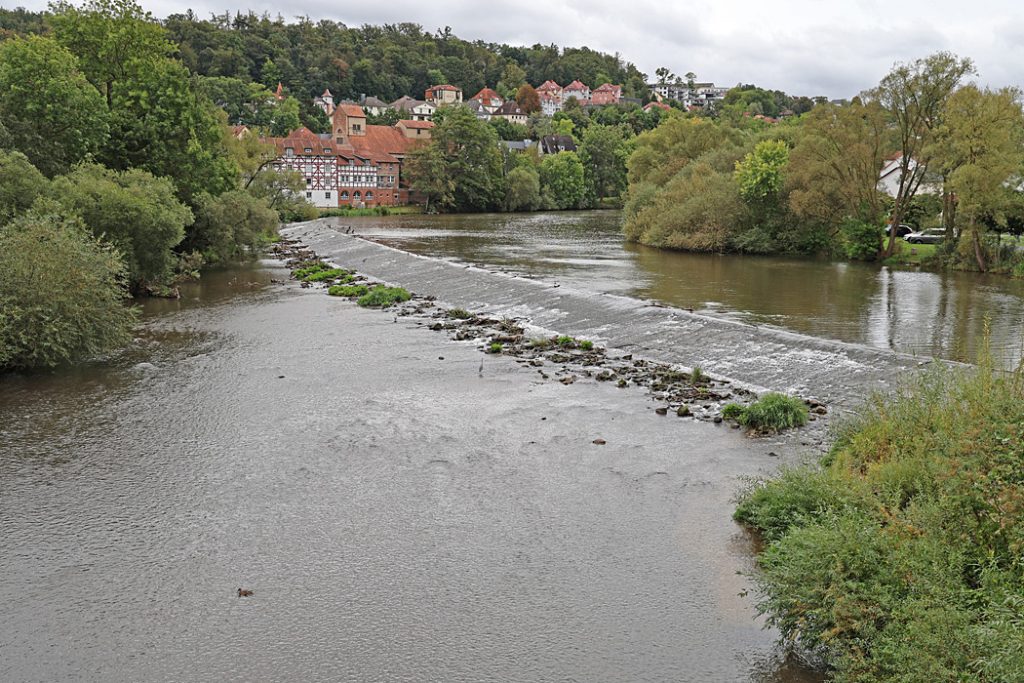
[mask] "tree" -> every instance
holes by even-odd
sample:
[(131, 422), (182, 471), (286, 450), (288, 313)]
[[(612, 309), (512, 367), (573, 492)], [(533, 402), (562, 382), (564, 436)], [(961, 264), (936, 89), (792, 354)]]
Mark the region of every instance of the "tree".
[(519, 65), (514, 62), (509, 62), (505, 67), (497, 84), (496, 89), (503, 98), (510, 99), (514, 97), (522, 85), (526, 84), (526, 72)]
[(502, 161), (498, 137), (493, 127), (480, 120), (466, 107), (447, 107), (439, 110), (435, 116), (431, 142), (410, 155), (409, 175), (413, 188), (426, 194), (433, 199), (438, 210), (481, 211), (497, 207), (505, 193), (502, 185)]
[(0, 229), (0, 370), (49, 367), (105, 352), (129, 341), (136, 312), (122, 303), (126, 293), (123, 285), (124, 267), (116, 254), (83, 229), (79, 221), (51, 212), (31, 212)]
[[(949, 52), (940, 52), (908, 64), (896, 64), (875, 89), (864, 95), (878, 102), (888, 113), (896, 138), (896, 147), (901, 154), (899, 183), (890, 219), (891, 224), (898, 225), (928, 172), (934, 132), (941, 124), (945, 105), (964, 77), (974, 71), (972, 60), (959, 58)], [(884, 254), (889, 257), (895, 249), (897, 235), (892, 230)]]
[(202, 253), (207, 260), (218, 261), (236, 257), (249, 253), (274, 236), (279, 222), (278, 214), (266, 201), (243, 190), (233, 190), (216, 197), (204, 196), (197, 210), (195, 223), (189, 231), (188, 247)]
[(66, 215), (78, 215), (93, 234), (116, 247), (124, 260), (133, 292), (141, 290), (144, 284), (161, 282), (170, 272), (175, 260), (172, 250), (183, 240), (186, 225), (193, 221), (193, 213), (176, 199), (173, 185), (167, 178), (159, 178), (139, 169), (117, 172), (92, 163), (77, 167), (71, 174), (59, 177), (51, 183), (49, 194)]
[(540, 208), (542, 200), (539, 174), (534, 169), (521, 166), (512, 169), (507, 176), (505, 197), (503, 207), (505, 211), (513, 212), (518, 211), (532, 211)]
[(754, 150), (746, 155), (743, 160), (736, 163), (734, 176), (741, 196), (749, 202), (763, 204), (772, 200), (781, 191), (783, 184), (783, 170), (789, 160), (789, 149), (785, 142), (778, 140), (766, 140), (757, 144)]
[(6, 152), (0, 150), (0, 227), (28, 210), (39, 196), (46, 191), (48, 180), (33, 166), (25, 155), (16, 151)]
[(580, 208), (586, 192), (585, 174), (583, 165), (575, 152), (561, 152), (556, 154), (545, 156), (540, 167), (540, 180), (545, 197), (554, 208), (561, 210), (567, 209)]
[(588, 184), (598, 198), (619, 196), (626, 187), (626, 161), (628, 150), (626, 139), (620, 127), (593, 124), (584, 132), (579, 149), (579, 157), (584, 167)]
[(541, 110), (541, 104), (536, 90), (529, 84), (523, 84), (518, 90), (515, 97), (516, 102), (525, 113), (530, 114)]
[(934, 150), (925, 150), (947, 178), (947, 189), (956, 199), (956, 215), (970, 236), (973, 254), (979, 271), (987, 271), (987, 261), (982, 241), (986, 220), (1001, 226), (1006, 226), (1006, 210), (1019, 181), (1024, 159), (1024, 116), (1021, 109), (1020, 92), (1012, 87), (994, 91), (969, 85), (952, 94), (946, 103), (942, 122), (935, 130)]
[(300, 107), (299, 103), (294, 97), (287, 97), (276, 105), (271, 113), (270, 124), (270, 135), (277, 137), (285, 137), (291, 132), (300, 128), (302, 124), (299, 115)]
[(108, 138), (108, 116), (101, 97), (78, 69), (75, 56), (50, 38), (31, 36), (27, 38), (17, 38), (0, 43), (0, 117), (6, 130), (7, 145), (24, 153), (34, 166), (49, 177), (67, 170), (74, 164), (97, 152)]
[(50, 22), (57, 40), (77, 56), (85, 76), (107, 100), (108, 107), (113, 107), (115, 86), (124, 81), (137, 78), (148, 69), (151, 64), (162, 61), (174, 53), (175, 47), (167, 38), (165, 30), (133, 0), (87, 0), (80, 8), (62, 1), (52, 3)]
[(675, 81), (676, 76), (666, 67), (659, 67), (654, 71), (657, 78), (657, 84), (663, 87)]
[(513, 123), (504, 118), (491, 118), (488, 122), (495, 130), (501, 140), (522, 140), (527, 139), (528, 133), (526, 126)]

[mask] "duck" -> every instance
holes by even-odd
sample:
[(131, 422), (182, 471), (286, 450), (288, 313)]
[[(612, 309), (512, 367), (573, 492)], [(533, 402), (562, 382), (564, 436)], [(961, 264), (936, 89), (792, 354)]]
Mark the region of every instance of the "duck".
[(238, 588), (237, 593), (239, 598), (244, 597), (248, 597), (253, 596), (254, 592), (253, 590)]

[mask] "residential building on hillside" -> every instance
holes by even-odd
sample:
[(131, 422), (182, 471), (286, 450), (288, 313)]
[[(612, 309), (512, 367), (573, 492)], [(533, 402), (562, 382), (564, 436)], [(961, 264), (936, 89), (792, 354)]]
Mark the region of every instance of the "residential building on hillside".
[(318, 97), (314, 99), (313, 104), (325, 112), (330, 117), (333, 113), (335, 108), (333, 96), (329, 89), (325, 88), (324, 92)]
[(491, 119), (491, 113), (488, 112), (480, 102), (474, 99), (470, 99), (465, 102), (464, 105), (471, 110), (478, 119), (485, 121)]
[(512, 123), (522, 125), (526, 125), (528, 116), (513, 99), (504, 103), (491, 117), (496, 118), (504, 119)]
[(729, 88), (715, 86), (713, 83), (694, 83), (692, 90), (686, 83), (660, 84), (648, 84), (651, 92), (659, 102), (664, 102), (669, 100), (681, 102), (687, 109), (694, 106), (703, 108), (718, 103), (723, 99)]
[(571, 97), (575, 98), (581, 105), (587, 103), (591, 98), (591, 89), (587, 86), (578, 80), (574, 80), (573, 82), (563, 88), (561, 94), (563, 103)]
[(427, 121), (431, 120), (433, 115), (436, 111), (437, 107), (434, 103), (425, 101), (417, 100), (409, 96), (404, 96), (391, 103), (390, 107), (406, 115), (413, 120)]
[(271, 138), (279, 153), (273, 165), (278, 169), (288, 169), (299, 172), (306, 182), (305, 197), (310, 203), (323, 208), (343, 206), (361, 207), (404, 204), (409, 202), (409, 189), (401, 185), (401, 167), (408, 153), (429, 138), (433, 123), (420, 121), (401, 121), (395, 126), (366, 125), (366, 113), (356, 104), (339, 104), (332, 115), (332, 133), (317, 135), (303, 127), (282, 138)]
[(663, 102), (653, 101), (645, 105), (642, 109), (646, 112), (648, 112), (652, 109), (660, 109), (664, 111), (670, 111), (671, 107)]
[(366, 113), (375, 116), (380, 116), (385, 111), (390, 108), (389, 104), (374, 96), (364, 97), (360, 103)]
[(576, 144), (572, 136), (566, 135), (548, 135), (542, 137), (539, 143), (539, 149), (541, 154), (556, 154), (560, 152), (571, 151), (575, 152), (577, 148)]
[[(902, 176), (901, 169), (903, 156), (900, 151), (889, 156), (884, 162), (879, 174), (877, 189), (892, 197), (896, 197)], [(942, 194), (942, 179), (935, 174), (928, 173), (917, 191), (921, 194)], [(912, 174), (917, 167), (917, 159), (911, 159), (908, 166)]]
[(591, 96), (591, 104), (598, 106), (605, 106), (619, 103), (622, 97), (622, 87), (618, 85), (614, 85), (605, 83), (592, 91)]
[(461, 89), (455, 86), (444, 84), (430, 87), (425, 92), (425, 100), (436, 105), (451, 104), (461, 103), (463, 100), (463, 93)]
[(495, 91), (489, 88), (484, 88), (475, 95), (468, 102), (478, 102), (481, 110), (489, 114), (494, 114), (505, 102), (503, 98)]

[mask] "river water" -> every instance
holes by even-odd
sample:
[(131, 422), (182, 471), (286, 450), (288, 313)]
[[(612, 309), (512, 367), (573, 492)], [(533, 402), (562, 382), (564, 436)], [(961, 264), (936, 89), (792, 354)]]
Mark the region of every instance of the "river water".
[(339, 218), (334, 220), (373, 240), (418, 253), (571, 284), (580, 289), (644, 298), (759, 325), (769, 325), (815, 336), (923, 356), (968, 361), (976, 359), (989, 326), (991, 352), (1002, 365), (1011, 366), (1020, 360), (1024, 343), (1024, 281), (974, 273), (954, 272), (938, 273), (865, 264), (782, 257), (689, 254), (654, 249), (622, 241), (617, 211), (563, 213)]
[[(799, 683), (821, 679), (780, 659), (773, 632), (756, 619), (750, 588), (752, 541), (729, 517), (741, 479), (800, 458), (794, 447), (749, 439), (721, 426), (657, 415), (644, 393), (585, 380), (566, 386), (385, 313), (363, 310), (318, 292), (270, 283), (285, 275), (278, 264), (210, 271), (178, 301), (149, 300), (136, 342), (111, 358), (57, 373), (0, 379), (0, 681), (745, 681)], [(236, 597), (240, 586), (255, 591), (251, 598)]]

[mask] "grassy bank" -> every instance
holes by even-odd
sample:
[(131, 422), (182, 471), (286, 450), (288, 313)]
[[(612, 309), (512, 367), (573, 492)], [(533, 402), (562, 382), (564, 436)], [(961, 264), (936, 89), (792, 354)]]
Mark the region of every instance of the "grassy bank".
[(320, 217), (377, 216), (419, 214), (423, 212), (422, 207), (417, 205), (404, 205), (402, 206), (384, 206), (364, 208), (354, 208), (344, 207), (324, 209), (319, 210)]
[(821, 658), (837, 681), (1024, 681), (1024, 373), (1006, 375), (984, 364), (971, 371), (937, 370), (917, 378), (894, 397), (874, 400), (840, 431), (832, 449), (819, 465), (791, 469), (745, 493), (734, 516), (762, 533), (767, 543), (759, 558), (760, 607), (786, 639)]

